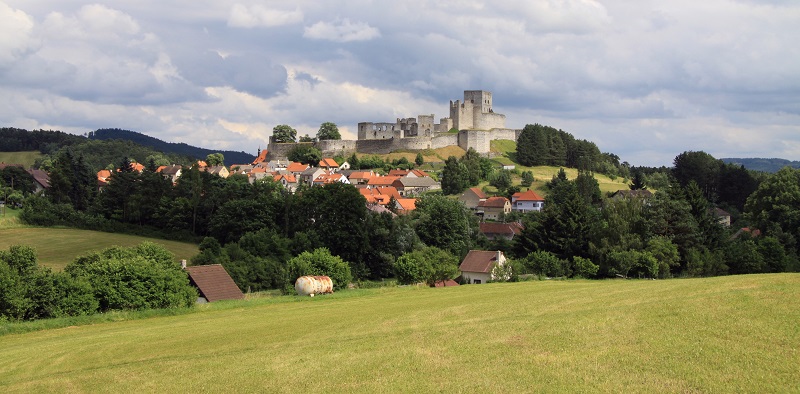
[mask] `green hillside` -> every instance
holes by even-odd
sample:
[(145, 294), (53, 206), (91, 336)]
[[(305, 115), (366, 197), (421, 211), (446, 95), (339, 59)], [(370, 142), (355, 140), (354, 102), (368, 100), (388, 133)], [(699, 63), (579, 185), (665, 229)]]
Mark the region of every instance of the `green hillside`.
[(463, 286), (437, 289), (413, 287), (346, 291), (316, 298), (278, 297), (204, 305), (187, 314), (111, 322), (112, 316), (98, 316), (95, 324), (67, 327), (72, 320), (63, 321), (66, 328), (0, 336), (0, 392), (16, 392), (438, 392), (792, 392), (799, 388), (800, 342), (800, 310), (794, 302), (800, 298), (800, 274), (777, 274), (655, 281), (551, 281)]
[(129, 235), (63, 228), (33, 228), (21, 225), (16, 218), (18, 211), (9, 210), (6, 218), (0, 218), (0, 250), (6, 250), (13, 245), (28, 245), (36, 248), (39, 264), (58, 270), (62, 269), (77, 257), (92, 251), (100, 250), (113, 246), (129, 247), (137, 245), (144, 241), (150, 241), (164, 246), (176, 255), (176, 259), (189, 259), (199, 252), (198, 246), (194, 244)]
[(13, 164), (22, 164), (26, 169), (31, 167), (34, 163), (36, 159), (42, 156), (41, 152), (35, 151), (24, 151), (20, 152), (0, 152), (0, 163)]

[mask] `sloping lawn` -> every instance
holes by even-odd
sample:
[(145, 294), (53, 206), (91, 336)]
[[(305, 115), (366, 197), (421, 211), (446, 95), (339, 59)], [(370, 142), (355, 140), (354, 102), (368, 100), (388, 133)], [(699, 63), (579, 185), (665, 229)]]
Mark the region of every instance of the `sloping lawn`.
[(113, 246), (129, 247), (137, 245), (145, 241), (150, 241), (164, 246), (176, 255), (176, 259), (189, 259), (199, 252), (198, 246), (194, 244), (130, 235), (109, 233), (65, 228), (0, 227), (0, 250), (6, 250), (13, 245), (28, 245), (36, 248), (39, 264), (61, 271), (66, 265), (77, 257), (92, 251), (100, 250)]
[(414, 287), (348, 291), (312, 298), (288, 297), (208, 304), (189, 314), (68, 327), (0, 337), (0, 391), (13, 392), (385, 392), (795, 392), (800, 386), (800, 274), (776, 274), (654, 281), (549, 281), (465, 286), (435, 289)]

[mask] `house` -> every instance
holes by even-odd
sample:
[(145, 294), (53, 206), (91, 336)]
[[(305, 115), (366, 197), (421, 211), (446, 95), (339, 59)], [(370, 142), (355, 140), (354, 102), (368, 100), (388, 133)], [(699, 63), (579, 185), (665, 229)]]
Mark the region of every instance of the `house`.
[(317, 167), (309, 167), (300, 174), (298, 176), (298, 182), (308, 185), (313, 185), (315, 180), (321, 175), (326, 174), (326, 172), (324, 169)]
[(370, 179), (376, 175), (373, 171), (354, 171), (349, 174), (345, 174), (353, 185), (367, 185)]
[(335, 172), (339, 170), (339, 165), (334, 159), (330, 158), (323, 158), (319, 163), (319, 167), (325, 170), (330, 172), (331, 171)]
[(394, 187), (378, 187), (376, 188), (358, 188), (359, 193), (363, 195), (369, 204), (388, 205), (393, 197), (396, 200), (402, 198), (398, 192)]
[[(266, 168), (267, 168), (272, 171), (276, 171), (287, 170), (288, 166), (289, 166), (290, 162), (283, 160), (272, 160), (266, 163)], [(264, 165), (264, 163), (260, 163), (259, 165)]]
[(738, 239), (740, 237), (746, 234), (748, 237), (755, 238), (759, 237), (761, 235), (761, 231), (758, 229), (752, 229), (748, 227), (745, 227), (741, 228), (735, 233), (730, 237), (730, 240)]
[(473, 187), (468, 189), (459, 197), (459, 201), (463, 202), (465, 206), (471, 209), (476, 209), (479, 203), (486, 200), (488, 198), (485, 194), (481, 189), (476, 187)]
[(263, 167), (254, 167), (248, 174), (248, 180), (251, 184), (259, 180), (267, 177), (273, 174)]
[(416, 209), (416, 198), (401, 198), (395, 200), (395, 209), (398, 214), (407, 214)]
[(461, 276), (466, 283), (473, 284), (478, 284), (485, 283), (491, 280), (503, 279), (495, 277), (492, 271), (497, 266), (504, 266), (507, 260), (501, 251), (493, 251), (471, 250), (463, 260), (460, 265)]
[(483, 201), (479, 202), (476, 213), (483, 216), (484, 219), (493, 220), (499, 220), (503, 216), (511, 213), (511, 203), (507, 198), (498, 196), (499, 197), (490, 197)]
[(160, 167), (160, 171), (158, 170), (164, 178), (170, 180), (173, 184), (177, 182), (178, 178), (180, 178), (182, 171), (182, 166), (178, 165), (169, 165), (171, 166), (166, 166), (162, 168)]
[(395, 187), (401, 195), (406, 197), (411, 196), (415, 196), (430, 190), (437, 190), (441, 189), (441, 184), (430, 177), (409, 177), (401, 177), (392, 182), (391, 186)]
[(642, 198), (648, 198), (653, 196), (652, 192), (646, 189), (630, 190), (622, 189), (624, 190), (619, 190), (613, 193), (611, 197), (615, 199), (621, 199)]
[(497, 223), (483, 222), (479, 224), (479, 231), (486, 236), (490, 240), (505, 239), (510, 241), (516, 236), (520, 234), (523, 228), (521, 224), (517, 222), (505, 223)]
[(391, 215), (389, 216), (396, 217), (398, 216), (383, 205), (374, 204), (371, 204), (367, 203), (367, 209), (375, 213), (380, 214), (387, 213)]
[(49, 174), (43, 170), (35, 169), (30, 169), (26, 171), (34, 178), (34, 193), (38, 193), (44, 191), (50, 187), (50, 183)]
[(393, 186), (393, 182), (400, 178), (396, 176), (374, 176), (369, 178), (367, 182), (367, 186), (371, 188), (380, 187)]
[(198, 289), (199, 296), (197, 302), (199, 303), (212, 302), (221, 300), (240, 299), (244, 298), (244, 295), (226, 271), (222, 265), (218, 264), (206, 265), (184, 267), (189, 277), (190, 283)]
[(718, 223), (726, 227), (731, 227), (731, 214), (717, 207), (716, 207), (712, 209), (711, 208), (711, 212), (714, 217), (717, 218)]
[(516, 212), (520, 212), (541, 211), (545, 201), (546, 200), (530, 189), (524, 192), (519, 192), (512, 195), (511, 210)]
[(284, 188), (290, 192), (295, 192), (299, 184), (295, 175), (291, 174), (279, 174), (273, 176), (273, 180), (281, 184)]
[(345, 161), (339, 167), (339, 171), (345, 171), (350, 170), (351, 166), (349, 162)]
[(306, 170), (310, 168), (310, 166), (309, 165), (296, 162), (290, 162), (286, 169), (286, 170), (295, 175), (299, 175), (301, 174)]
[(107, 186), (111, 176), (111, 171), (109, 170), (104, 170), (97, 171), (98, 190), (100, 190), (104, 187)]
[(211, 167), (205, 167), (204, 170), (205, 171), (211, 174), (216, 175), (217, 175), (223, 178), (226, 178), (231, 174), (225, 166), (213, 166)]
[(324, 173), (315, 178), (312, 185), (321, 185), (333, 183), (337, 182), (341, 183), (350, 184), (349, 180), (341, 174), (335, 173)]
[(254, 167), (253, 165), (247, 164), (234, 164), (229, 167), (229, 175), (239, 174), (243, 175), (247, 175)]

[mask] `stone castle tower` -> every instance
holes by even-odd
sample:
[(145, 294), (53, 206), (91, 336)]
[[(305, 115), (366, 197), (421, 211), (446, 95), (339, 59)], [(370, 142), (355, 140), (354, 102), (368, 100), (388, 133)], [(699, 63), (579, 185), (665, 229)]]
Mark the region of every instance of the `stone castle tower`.
[(464, 91), (464, 102), (458, 100), (450, 102), (450, 118), (455, 128), (459, 130), (482, 130), (501, 129), (505, 128), (505, 115), (494, 113), (492, 106), (492, 93), (487, 91)]

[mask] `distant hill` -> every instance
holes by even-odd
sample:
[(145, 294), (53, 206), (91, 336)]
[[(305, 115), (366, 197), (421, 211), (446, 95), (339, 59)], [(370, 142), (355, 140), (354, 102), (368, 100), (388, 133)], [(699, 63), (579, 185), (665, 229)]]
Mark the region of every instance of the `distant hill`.
[(793, 168), (800, 168), (800, 161), (792, 161), (784, 159), (774, 158), (722, 158), (721, 160), (726, 163), (730, 163), (739, 165), (743, 165), (746, 169), (751, 170), (772, 173), (776, 172), (785, 166), (789, 166)]
[(243, 152), (216, 150), (202, 148), (191, 146), (185, 143), (170, 143), (133, 131), (118, 129), (100, 129), (89, 133), (88, 138), (96, 140), (104, 140), (117, 139), (130, 141), (140, 145), (146, 146), (165, 153), (172, 153), (181, 155), (194, 157), (198, 159), (205, 159), (208, 154), (217, 153), (222, 153), (224, 157), (226, 165), (234, 164), (249, 163), (255, 159), (254, 155)]

